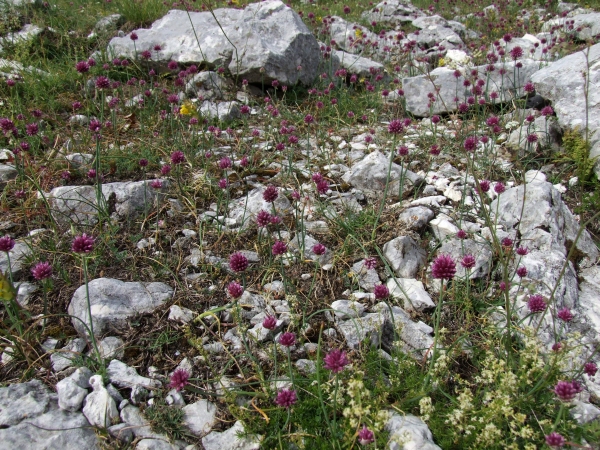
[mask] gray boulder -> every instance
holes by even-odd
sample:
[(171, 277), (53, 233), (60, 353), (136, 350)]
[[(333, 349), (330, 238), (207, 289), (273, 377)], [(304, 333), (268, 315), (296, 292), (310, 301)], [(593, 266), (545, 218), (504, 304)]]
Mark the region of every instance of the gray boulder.
[(205, 64), (212, 68), (227, 67), (233, 76), (246, 79), (251, 83), (269, 82), (276, 80), (285, 85), (293, 85), (299, 82), (308, 86), (315, 79), (320, 59), (320, 49), (314, 36), (296, 13), (279, 0), (270, 0), (265, 2), (249, 4), (244, 10), (219, 8), (213, 11), (215, 17), (209, 12), (188, 12), (181, 10), (171, 10), (162, 18), (153, 23), (151, 28), (134, 30), (138, 36), (135, 47), (129, 36), (112, 38), (107, 49), (115, 55), (137, 59), (136, 51), (151, 49), (158, 44), (162, 47), (162, 51), (153, 53), (153, 60), (164, 66), (171, 60), (184, 64)]
[(189, 97), (193, 95), (204, 100), (221, 100), (224, 96), (224, 92), (227, 87), (227, 84), (224, 79), (217, 72), (209, 71), (204, 71), (196, 74), (186, 83), (186, 93)]
[(206, 435), (217, 422), (216, 416), (217, 408), (214, 404), (206, 400), (202, 399), (192, 404), (183, 407), (184, 415), (183, 422), (190, 430), (194, 434), (200, 436)]
[(0, 440), (2, 448), (14, 450), (40, 450), (73, 448), (94, 450), (99, 448), (95, 434), (89, 423), (81, 413), (65, 411), (58, 407), (56, 395), (51, 393), (39, 380), (32, 380), (26, 383), (14, 384), (0, 389)]
[(111, 383), (122, 388), (128, 388), (141, 387), (150, 390), (154, 390), (160, 388), (161, 384), (159, 381), (144, 377), (139, 375), (135, 369), (130, 367), (117, 359), (112, 360), (107, 368), (107, 374)]
[[(413, 415), (399, 414), (394, 411), (390, 411), (390, 417), (384, 428), (390, 433), (387, 447), (391, 450), (415, 449), (426, 450), (441, 450), (441, 448), (434, 443), (433, 436), (427, 425), (418, 417)], [(402, 445), (397, 442), (402, 442)]]
[(240, 117), (240, 111), (238, 107), (238, 102), (234, 101), (228, 102), (215, 103), (207, 100), (202, 103), (199, 109), (199, 113), (209, 120), (214, 119), (221, 121), (231, 121)]
[[(426, 116), (456, 111), (458, 107), (455, 97), (459, 99), (459, 103), (466, 102), (467, 97), (472, 96), (471, 89), (463, 86), (464, 77), (455, 78), (454, 70), (444, 67), (438, 67), (429, 74), (406, 78), (402, 81), (407, 110), (417, 116)], [(540, 68), (540, 62), (531, 60), (518, 61), (523, 66), (517, 70), (514, 61), (495, 64), (493, 72), (487, 72), (487, 65), (472, 68), (478, 71), (478, 76), (487, 82), (489, 92), (496, 91), (499, 96), (495, 103), (506, 102), (524, 95), (523, 87)], [(436, 98), (430, 108), (428, 93), (434, 93)], [(436, 88), (440, 89), (436, 94)]]
[(489, 243), (485, 241), (477, 241), (470, 239), (459, 239), (453, 238), (446, 241), (439, 249), (437, 253), (450, 255), (456, 263), (456, 277), (465, 277), (467, 272), (465, 268), (459, 263), (465, 255), (472, 255), (475, 259), (475, 266), (470, 269), (470, 279), (485, 278), (490, 273), (492, 262), (492, 252)]
[(405, 223), (408, 229), (416, 231), (419, 231), (432, 220), (435, 216), (434, 212), (430, 209), (426, 207), (422, 206), (417, 206), (413, 207), (410, 207), (400, 213), (398, 220)]
[(375, 21), (382, 24), (397, 25), (409, 22), (413, 22), (414, 19), (425, 15), (422, 11), (411, 3), (410, 0), (389, 0), (380, 3), (368, 11), (366, 11), (362, 14), (362, 18), (369, 22)]
[(383, 247), (383, 255), (396, 275), (403, 278), (415, 278), (418, 272), (424, 265), (427, 259), (427, 252), (420, 247), (410, 236), (400, 236), (388, 242)]
[(213, 431), (202, 439), (202, 444), (205, 450), (256, 450), (260, 449), (260, 443), (262, 439), (262, 436), (248, 436), (240, 437), (244, 432), (244, 426), (242, 422), (236, 421), (234, 425), (226, 431), (222, 432)]
[(0, 252), (0, 270), (6, 275), (9, 267), (8, 261), (8, 257), (10, 257), (10, 269), (14, 278), (20, 277), (23, 265), (32, 252), (30, 247), (24, 242), (20, 241), (16, 241), (13, 248), (8, 255), (4, 252)]
[(344, 181), (352, 186), (361, 190), (368, 196), (372, 198), (380, 198), (383, 190), (387, 185), (389, 197), (398, 196), (401, 181), (403, 196), (409, 195), (413, 190), (423, 182), (423, 178), (407, 169), (402, 169), (402, 167), (392, 162), (390, 167), (390, 159), (379, 151), (375, 151), (353, 165), (350, 171), (345, 173), (342, 177)]
[[(536, 73), (531, 79), (534, 84), (538, 94), (552, 102), (552, 106), (557, 116), (559, 125), (564, 128), (571, 129), (579, 128), (582, 134), (587, 127), (590, 132), (589, 136), (592, 147), (590, 154), (591, 158), (600, 156), (600, 133), (591, 133), (600, 127), (600, 68), (597, 63), (600, 59), (600, 44), (596, 44), (585, 49), (562, 58)], [(600, 179), (600, 158), (597, 158), (594, 169), (596, 174)], [(584, 72), (589, 83), (587, 93), (583, 74)], [(596, 26), (600, 26), (600, 21), (596, 21)]]
[(0, 164), (0, 189), (3, 189), (9, 181), (14, 179), (17, 177), (18, 173), (17, 169), (14, 166), (6, 164)]
[(89, 281), (87, 291), (85, 285), (80, 286), (74, 293), (68, 308), (68, 313), (73, 316), (72, 322), (74, 327), (80, 335), (86, 336), (88, 332), (82, 322), (90, 326), (90, 320), (88, 316), (87, 293), (88, 291), (91, 308), (92, 320), (95, 335), (100, 336), (110, 330), (122, 331), (127, 328), (129, 319), (138, 315), (149, 313), (161, 306), (173, 296), (173, 289), (164, 283), (154, 282), (150, 283), (134, 282), (124, 282), (119, 280), (107, 278), (100, 278)]
[(339, 66), (343, 67), (350, 73), (356, 74), (361, 77), (372, 77), (372, 69), (378, 72), (383, 72), (384, 66), (377, 62), (365, 57), (359, 56), (339, 50), (333, 52), (333, 57), (339, 61)]
[[(92, 225), (97, 222), (98, 208), (96, 186), (63, 186), (55, 188), (48, 194), (48, 200), (52, 210), (52, 215), (58, 223), (66, 225), (72, 223), (84, 225)], [(153, 204), (155, 197), (166, 188), (167, 183), (163, 181), (163, 190), (157, 190), (150, 187), (151, 180), (146, 181), (106, 183), (102, 185), (102, 192), (108, 213), (116, 213), (118, 217), (129, 219), (135, 217), (141, 212), (150, 208)]]

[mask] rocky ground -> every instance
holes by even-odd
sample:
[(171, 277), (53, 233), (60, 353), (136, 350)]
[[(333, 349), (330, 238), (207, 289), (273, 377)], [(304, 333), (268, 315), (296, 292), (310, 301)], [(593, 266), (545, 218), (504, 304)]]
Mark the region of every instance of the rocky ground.
[(599, 448), (600, 384), (596, 375), (600, 329), (599, 205), (600, 149), (598, 93), (600, 13), (567, 2), (454, 5), (393, 0), (374, 5), (269, 1), (246, 5), (144, 4), (132, 9), (126, 2), (102, 5), (10, 1), (0, 5), (1, 149), (0, 179), (4, 217), (0, 223), (1, 321), (0, 449), (111, 448), (160, 449), (345, 448)]

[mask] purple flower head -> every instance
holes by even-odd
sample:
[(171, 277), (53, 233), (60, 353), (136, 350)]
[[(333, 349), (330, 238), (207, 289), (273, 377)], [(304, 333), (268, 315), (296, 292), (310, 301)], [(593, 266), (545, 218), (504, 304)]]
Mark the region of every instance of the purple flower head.
[(162, 180), (158, 179), (157, 179), (150, 181), (150, 185), (153, 189), (157, 190), (162, 189), (163, 185), (163, 184)]
[(523, 49), (519, 46), (515, 46), (514, 48), (510, 50), (510, 54), (513, 60), (516, 60), (522, 57), (523, 55)]
[(467, 233), (462, 229), (457, 232), (456, 237), (462, 240), (463, 238), (464, 240), (467, 236)]
[(322, 179), (316, 183), (317, 191), (321, 194), (326, 194), (329, 189), (329, 184), (326, 179)]
[(294, 345), (296, 341), (295, 334), (291, 332), (285, 332), (280, 335), (279, 340), (279, 344), (285, 347), (290, 347)]
[(574, 399), (577, 394), (582, 391), (581, 385), (576, 381), (570, 381), (572, 382), (564, 381), (559, 381), (554, 388), (554, 392), (560, 401), (568, 402)]
[(409, 148), (407, 146), (403, 145), (398, 148), (398, 152), (399, 156), (407, 156), (409, 152)]
[(559, 342), (557, 342), (553, 344), (551, 348), (553, 352), (557, 353), (560, 352), (561, 348), (562, 348), (562, 344)]
[(548, 435), (545, 436), (545, 440), (547, 445), (554, 448), (559, 448), (564, 446), (566, 442), (563, 436), (556, 432), (553, 432)]
[(311, 114), (307, 114), (304, 118), (304, 122), (307, 124), (312, 124), (314, 122), (314, 118)]
[(358, 440), (361, 446), (362, 445), (366, 445), (370, 444), (374, 442), (374, 433), (370, 430), (364, 425), (363, 424), (363, 428), (358, 432)]
[(31, 270), (32, 274), (37, 281), (42, 280), (48, 278), (52, 275), (52, 266), (47, 262), (38, 262)]
[(76, 70), (80, 73), (85, 73), (89, 71), (90, 67), (87, 61), (79, 61), (75, 66)]
[(516, 249), (516, 253), (521, 256), (523, 256), (527, 255), (529, 251), (527, 247), (526, 247), (521, 246)]
[(334, 349), (327, 354), (324, 358), (324, 367), (329, 370), (335, 373), (339, 373), (350, 363), (347, 357), (347, 353), (338, 349)]
[(491, 184), (489, 180), (481, 180), (479, 183), (479, 185), (481, 192), (485, 192), (484, 193), (489, 191)]
[(554, 111), (552, 107), (551, 106), (547, 106), (543, 108), (542, 109), (540, 112), (543, 116), (549, 116), (554, 114)]
[(402, 120), (398, 119), (394, 119), (389, 123), (388, 128), (388, 132), (394, 134), (398, 134), (403, 132), (404, 128)]
[(287, 245), (283, 242), (278, 240), (273, 244), (272, 249), (272, 253), (274, 256), (279, 255), (281, 255), (287, 252)]
[(15, 240), (13, 239), (9, 236), (3, 236), (0, 240), (0, 251), (8, 253), (12, 250), (15, 244)]
[(227, 188), (229, 184), (227, 179), (225, 178), (218, 180), (218, 187), (223, 190)]
[(476, 136), (470, 136), (465, 139), (464, 144), (464, 149), (469, 152), (473, 152), (476, 148), (477, 146), (478, 140)]
[(321, 243), (317, 243), (312, 247), (312, 251), (315, 255), (319, 256), (323, 255), (326, 251), (326, 247), (322, 244)]
[(167, 176), (170, 172), (171, 170), (171, 166), (168, 164), (166, 164), (161, 167), (161, 173), (163, 176)]
[(589, 362), (584, 365), (584, 373), (588, 375), (589, 376), (594, 376), (597, 372), (598, 368), (596, 364), (592, 362)]
[(450, 280), (455, 276), (456, 270), (456, 265), (454, 261), (450, 255), (439, 255), (434, 261), (432, 265), (432, 274), (433, 278), (440, 279), (445, 279)]
[(90, 169), (87, 173), (87, 177), (90, 179), (95, 179), (97, 177), (97, 173), (95, 169)]
[(365, 268), (370, 269), (375, 269), (377, 266), (377, 259), (374, 257), (368, 257), (364, 259), (363, 264)]
[(95, 84), (98, 89), (108, 89), (110, 86), (110, 82), (108, 78), (104, 76), (99, 76), (96, 80)]
[(526, 267), (522, 266), (516, 270), (516, 274), (521, 278), (525, 277), (527, 275), (527, 271)]
[(288, 409), (292, 406), (297, 402), (297, 396), (295, 390), (289, 389), (282, 389), (278, 391), (275, 401), (275, 404), (278, 406), (288, 408)]
[(178, 63), (175, 61), (171, 60), (167, 65), (168, 69), (173, 71), (178, 69)]
[(140, 167), (142, 167), (144, 168), (148, 166), (149, 161), (145, 158), (141, 158), (138, 163)]
[(275, 329), (277, 324), (277, 320), (275, 317), (271, 316), (266, 316), (263, 321), (262, 324), (263, 328), (273, 331)]
[(184, 162), (186, 158), (185, 157), (184, 153), (181, 151), (174, 151), (171, 155), (170, 159), (171, 159), (172, 164), (178, 165)]
[(71, 248), (73, 252), (78, 253), (89, 253), (93, 251), (95, 242), (95, 238), (92, 236), (84, 233), (80, 236), (76, 236), (73, 241)]
[(278, 197), (278, 192), (277, 188), (271, 185), (269, 185), (265, 190), (263, 193), (263, 200), (269, 203), (273, 203)]
[(571, 312), (569, 308), (565, 307), (565, 308), (560, 309), (557, 314), (558, 318), (565, 322), (570, 322), (574, 317), (573, 313)]
[(264, 210), (259, 211), (259, 212), (256, 217), (256, 221), (258, 226), (265, 227), (270, 224), (271, 218), (271, 214)]
[(227, 289), (229, 294), (232, 298), (236, 299), (242, 296), (244, 289), (240, 284), (234, 281), (232, 281), (232, 282), (228, 284)]
[(237, 273), (242, 272), (246, 270), (248, 266), (248, 260), (245, 255), (240, 252), (235, 252), (230, 256), (229, 261), (229, 265), (232, 271)]
[(461, 261), (461, 265), (466, 269), (471, 269), (475, 266), (476, 262), (475, 258), (472, 254), (468, 254), (463, 257)]
[(502, 194), (504, 191), (505, 193), (506, 186), (501, 182), (497, 182), (494, 186), (494, 191), (498, 194)]
[(389, 295), (389, 290), (386, 285), (380, 284), (379, 284), (374, 287), (374, 291), (375, 299), (379, 300), (387, 298)]
[(184, 389), (188, 382), (190, 375), (186, 370), (182, 369), (176, 369), (171, 376), (170, 381), (169, 387), (179, 392)]
[(538, 294), (534, 294), (536, 295), (531, 295), (528, 300), (527, 304), (531, 312), (534, 313), (542, 312), (546, 309), (547, 305), (542, 296)]
[(133, 32), (130, 34), (130, 38), (133, 42), (134, 41), (138, 40), (138, 36), (137, 33)]
[(39, 127), (37, 123), (34, 122), (26, 125), (26, 134), (29, 136), (33, 136), (37, 135), (39, 131)]

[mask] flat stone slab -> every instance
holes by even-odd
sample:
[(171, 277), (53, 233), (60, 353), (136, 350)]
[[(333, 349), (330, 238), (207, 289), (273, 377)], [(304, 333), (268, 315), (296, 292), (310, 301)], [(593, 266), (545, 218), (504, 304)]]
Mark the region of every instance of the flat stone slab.
[(88, 316), (87, 297), (88, 291), (91, 310), (94, 335), (99, 336), (111, 330), (122, 331), (128, 327), (128, 320), (133, 317), (142, 314), (150, 313), (167, 302), (173, 296), (173, 289), (164, 283), (156, 282), (147, 283), (141, 282), (124, 282), (119, 280), (107, 278), (100, 278), (89, 281), (87, 291), (85, 285), (80, 286), (74, 293), (68, 308), (68, 313), (73, 316), (72, 323), (80, 335), (85, 336), (89, 333), (83, 323), (90, 327), (90, 320)]

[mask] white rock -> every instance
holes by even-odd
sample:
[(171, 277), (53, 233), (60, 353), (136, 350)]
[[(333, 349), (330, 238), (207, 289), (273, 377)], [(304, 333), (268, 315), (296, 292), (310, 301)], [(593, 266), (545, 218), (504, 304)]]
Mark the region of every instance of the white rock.
[(434, 308), (435, 304), (429, 295), (425, 290), (422, 282), (414, 279), (400, 278), (390, 278), (386, 284), (392, 296), (403, 300), (403, 308), (409, 311), (414, 310), (421, 312), (428, 309)]
[(194, 435), (201, 436), (209, 432), (216, 422), (217, 407), (212, 403), (203, 399), (191, 404), (183, 407), (184, 415), (183, 422), (190, 430)]
[(364, 314), (365, 308), (361, 303), (355, 301), (343, 300), (336, 300), (331, 304), (331, 308), (334, 312), (335, 316), (343, 320), (360, 317)]
[(219, 432), (213, 431), (202, 439), (202, 444), (205, 450), (259, 450), (260, 446), (261, 436), (255, 437), (257, 436), (238, 437), (245, 431), (242, 422), (238, 421), (230, 428), (223, 432)]
[(92, 426), (96, 426), (102, 428), (106, 428), (110, 426), (114, 420), (119, 419), (119, 413), (115, 402), (104, 386), (101, 375), (95, 375), (90, 378), (90, 384), (94, 391), (86, 397), (83, 413), (86, 417)]
[(413, 278), (423, 266), (426, 262), (427, 258), (427, 254), (410, 236), (400, 236), (384, 244), (383, 249), (383, 255), (396, 275), (405, 278)]
[(58, 404), (61, 409), (69, 411), (78, 411), (81, 407), (88, 393), (87, 389), (78, 386), (76, 382), (70, 378), (65, 378), (57, 383), (56, 387), (58, 396)]
[(140, 376), (135, 369), (130, 367), (117, 359), (112, 360), (107, 368), (107, 374), (111, 383), (124, 388), (131, 388), (138, 385), (149, 390), (154, 390), (160, 388), (161, 384), (158, 380), (154, 380)]
[(59, 372), (73, 365), (73, 359), (79, 356), (86, 346), (85, 339), (77, 338), (70, 341), (61, 349), (50, 356), (54, 372)]
[(454, 236), (459, 230), (457, 226), (449, 220), (439, 215), (429, 223), (435, 236), (440, 242), (445, 240), (448, 237)]
[[(388, 447), (391, 450), (406, 450), (410, 449), (429, 450), (441, 450), (441, 448), (434, 443), (432, 434), (425, 423), (419, 418), (410, 414), (402, 415), (390, 410), (391, 416), (386, 424), (385, 429), (390, 433)], [(397, 443), (398, 441), (403, 442), (402, 446)]]
[(118, 359), (123, 357), (124, 353), (124, 342), (120, 338), (116, 337), (109, 336), (101, 340), (98, 344), (98, 349), (100, 354), (102, 358), (107, 359)]
[(174, 321), (180, 322), (185, 324), (193, 320), (195, 316), (194, 312), (186, 308), (181, 307), (177, 305), (172, 305), (170, 308), (168, 319)]

